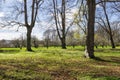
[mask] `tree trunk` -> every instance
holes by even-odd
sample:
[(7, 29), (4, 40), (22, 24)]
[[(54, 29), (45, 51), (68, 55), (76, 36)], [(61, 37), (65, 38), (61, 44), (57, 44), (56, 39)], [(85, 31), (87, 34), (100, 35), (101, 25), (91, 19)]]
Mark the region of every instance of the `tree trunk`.
[(49, 47), (49, 40), (47, 40), (46, 44), (47, 50)]
[(62, 37), (61, 42), (62, 49), (66, 49), (66, 41), (64, 37), (63, 39)]
[(66, 49), (66, 36), (65, 29), (66, 25), (65, 22), (66, 24), (65, 18), (66, 20), (66, 7), (65, 0), (62, 0), (62, 10), (61, 8), (62, 12), (62, 40), (61, 38), (62, 45), (62, 49)]
[(106, 3), (103, 3), (103, 8), (106, 19), (108, 26), (109, 30), (109, 34), (108, 32), (110, 39), (112, 48), (115, 48), (115, 46), (113, 38), (112, 31), (109, 19), (106, 9)]
[(27, 28), (27, 51), (32, 51), (31, 46), (31, 35), (32, 29), (28, 27)]
[(115, 46), (112, 34), (110, 34), (110, 39), (112, 48), (115, 48)]
[(85, 55), (85, 57), (92, 58), (96, 57), (94, 55), (94, 30), (95, 16), (95, 2), (96, 4), (95, 0), (87, 0), (88, 8), (88, 23), (87, 30), (88, 28), (87, 35), (87, 41), (86, 46), (87, 44), (87, 49)]

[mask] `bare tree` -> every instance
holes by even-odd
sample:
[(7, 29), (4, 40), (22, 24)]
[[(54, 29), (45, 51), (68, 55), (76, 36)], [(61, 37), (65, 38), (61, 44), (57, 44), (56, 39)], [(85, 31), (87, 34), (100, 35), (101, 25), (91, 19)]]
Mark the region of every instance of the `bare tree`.
[(43, 33), (45, 44), (46, 47), (49, 48), (49, 45), (51, 41), (51, 35), (52, 37), (51, 32), (51, 30), (49, 29), (47, 30)]
[(102, 46), (102, 48), (105, 46), (109, 45), (109, 37), (107, 36), (109, 36), (106, 32), (102, 27), (99, 26), (101, 25), (98, 25), (95, 31), (95, 38), (94, 36), (95, 40), (94, 42), (96, 47), (99, 45), (100, 46)]
[(119, 2), (114, 2), (112, 6), (113, 9), (115, 9), (115, 12), (120, 12), (120, 2), (118, 3)]
[(79, 8), (78, 12), (74, 14), (74, 24), (75, 24), (82, 30), (85, 35), (87, 34), (87, 27), (88, 17), (87, 13), (88, 14), (87, 8), (87, 4), (86, 4), (85, 0), (81, 0), (83, 1), (80, 1), (78, 6)]
[(31, 46), (31, 36), (32, 30), (34, 27), (37, 20), (37, 17), (39, 13), (39, 10), (41, 6), (44, 1), (45, 0), (26, 0), (20, 1), (16, 0), (17, 4), (13, 4), (12, 6), (13, 10), (12, 15), (12, 19), (10, 18), (9, 20), (8, 18), (6, 19), (10, 21), (7, 22), (8, 27), (9, 25), (13, 26), (17, 25), (18, 27), (23, 26), (21, 27), (25, 26), (27, 31), (27, 48), (26, 46), (27, 51), (32, 51)]
[(32, 47), (33, 46), (36, 48), (40, 47), (39, 46), (39, 41), (37, 37), (36, 36), (32, 36), (31, 40), (32, 38), (32, 45), (33, 43)]
[(27, 49), (28, 51), (32, 51), (31, 46), (31, 34), (32, 30), (35, 25), (36, 20), (38, 13), (38, 11), (41, 5), (41, 2), (43, 2), (43, 0), (32, 0), (32, 4), (29, 6), (32, 8), (31, 11), (31, 15), (30, 19), (31, 17), (31, 22), (28, 21), (29, 17), (28, 19), (28, 12), (27, 8), (28, 10), (28, 5), (27, 0), (24, 0), (24, 18), (25, 22), (24, 22), (27, 29)]
[(61, 45), (63, 49), (66, 49), (66, 36), (68, 31), (71, 26), (72, 26), (73, 22), (71, 22), (70, 25), (68, 25), (69, 23), (67, 23), (67, 19), (68, 20), (66, 16), (68, 12), (67, 13), (68, 8), (70, 11), (70, 9), (73, 5), (70, 6), (67, 4), (73, 2), (73, 4), (75, 0), (68, 0), (70, 1), (66, 0), (52, 0), (53, 4), (53, 12), (54, 20), (56, 28), (59, 38), (61, 42)]
[(109, 31), (109, 34), (111, 42), (112, 48), (115, 48), (114, 39), (113, 41), (113, 36), (110, 23), (107, 13), (106, 8), (106, 4), (105, 1), (102, 5), (106, 19)]
[(69, 30), (67, 34), (66, 41), (67, 41), (67, 45), (72, 46), (73, 46), (73, 48), (76, 46), (80, 45), (80, 41), (81, 37), (79, 29), (75, 29), (77, 30)]
[[(115, 27), (113, 26), (111, 27), (111, 23), (110, 23), (110, 17), (109, 16), (110, 14), (113, 15), (113, 13), (111, 13), (109, 8), (109, 12), (107, 12), (107, 3), (106, 2), (102, 3), (100, 5), (101, 6), (103, 11), (102, 12), (101, 14), (103, 13), (103, 15), (100, 16), (100, 14), (99, 15), (100, 17), (98, 17), (99, 20), (98, 20), (98, 22), (97, 22), (103, 28), (103, 30), (105, 30), (109, 36), (109, 38), (111, 42), (111, 46), (112, 46), (112, 48), (115, 48), (114, 38), (113, 37), (115, 36), (113, 35), (113, 30), (112, 30), (112, 27)], [(109, 14), (108, 14), (109, 13)]]
[[(61, 40), (62, 47), (63, 49), (66, 49), (66, 34), (65, 34), (65, 27), (66, 25), (65, 25), (65, 19), (66, 19), (66, 1), (65, 0), (61, 0), (62, 2), (61, 4), (62, 6), (61, 6), (61, 10), (59, 10), (57, 9), (58, 6), (57, 4), (58, 4), (57, 0), (53, 0), (53, 5), (54, 5), (54, 19), (55, 19), (55, 24), (56, 24), (57, 32), (60, 39)], [(59, 20), (59, 16), (58, 16), (59, 14), (58, 13), (59, 13), (59, 11), (60, 11), (61, 22), (62, 24), (61, 25)], [(61, 27), (61, 30), (59, 30), (59, 26)], [(60, 33), (60, 31), (62, 32)], [(61, 35), (62, 34), (62, 35)]]

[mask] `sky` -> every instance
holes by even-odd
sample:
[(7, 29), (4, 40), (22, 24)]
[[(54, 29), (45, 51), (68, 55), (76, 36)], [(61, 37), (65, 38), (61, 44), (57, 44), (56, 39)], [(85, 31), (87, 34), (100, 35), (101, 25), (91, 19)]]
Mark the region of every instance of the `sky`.
[[(9, 40), (16, 39), (20, 37), (20, 33), (15, 31), (16, 30), (12, 30), (7, 28), (0, 28), (0, 40), (4, 39)], [(10, 5), (11, 1), (12, 0), (6, 0), (5, 4), (4, 2), (1, 2), (2, 6), (1, 4), (0, 14), (0, 22), (2, 22), (2, 21), (1, 17), (2, 18), (6, 16), (5, 11), (6, 11), (8, 10), (4, 8), (7, 8), (4, 6), (9, 5)], [(4, 5), (3, 6), (3, 4), (4, 4)]]
[[(16, 26), (14, 27), (9, 27), (11, 28), (6, 27), (4, 28), (0, 28), (0, 40), (4, 39), (9, 40), (20, 38), (22, 36), (26, 36), (26, 28), (24, 27), (20, 27), (18, 31), (17, 30), (18, 27)], [(50, 26), (50, 24), (49, 23), (43, 20), (41, 21), (39, 26), (35, 26), (32, 31), (32, 35), (37, 37), (37, 38), (41, 40), (42, 38), (43, 40), (43, 36), (42, 36), (44, 31), (47, 29), (45, 28)], [(6, 16), (8, 13), (9, 15), (9, 9), (11, 8), (7, 8), (11, 6), (10, 5), (14, 3), (11, 3), (15, 0), (6, 0), (6, 1), (2, 3), (0, 11), (0, 22), (2, 22), (2, 18)], [(77, 8), (74, 8), (70, 11), (72, 12), (76, 12)], [(70, 18), (68, 19), (72, 19), (72, 17), (70, 14), (66, 16)], [(23, 0), (17, 0), (21, 2)], [(45, 16), (44, 14), (42, 17)]]
[[(22, 36), (26, 36), (26, 28), (24, 27), (20, 27), (18, 31), (17, 30), (18, 27), (16, 26), (14, 27), (9, 27), (11, 28), (8, 27), (0, 28), (0, 40), (4, 39), (7, 40), (11, 40), (20, 38)], [(9, 10), (8, 9), (8, 8), (10, 5), (14, 0), (6, 0), (5, 4), (4, 1), (1, 6), (2, 6), (0, 10), (0, 22), (2, 22), (2, 18), (6, 16)], [(38, 26), (36, 26), (33, 28), (32, 35), (32, 36), (36, 36), (37, 38), (41, 40), (42, 38), (42, 34), (44, 31), (44, 29), (42, 29), (42, 32)], [(23, 0), (18, 0), (21, 1)]]

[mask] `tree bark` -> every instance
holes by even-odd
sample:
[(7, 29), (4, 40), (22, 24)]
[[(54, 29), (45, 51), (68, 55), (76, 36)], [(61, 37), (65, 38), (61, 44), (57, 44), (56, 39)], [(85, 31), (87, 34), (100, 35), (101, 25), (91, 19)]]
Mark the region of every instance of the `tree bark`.
[(109, 18), (107, 14), (106, 7), (106, 3), (104, 2), (102, 6), (103, 6), (103, 8), (106, 19), (108, 26), (109, 31), (108, 32), (110, 39), (112, 48), (115, 48), (115, 46), (113, 38), (112, 31), (110, 23)]
[(96, 57), (94, 55), (94, 30), (95, 16), (95, 5), (96, 1), (94, 0), (87, 0), (88, 8), (88, 23), (87, 30), (88, 28), (87, 35), (87, 41), (86, 46), (87, 44), (87, 49), (85, 55), (85, 57), (92, 58)]
[(61, 45), (62, 49), (66, 49), (66, 23), (65, 25), (66, 21), (66, 0), (62, 0), (61, 9), (60, 15), (62, 15), (60, 17), (62, 21), (61, 22), (60, 24), (59, 17), (59, 16), (57, 8), (57, 1), (56, 3), (57, 0), (56, 1), (54, 0), (53, 1), (54, 14), (54, 18), (57, 31), (59, 38), (61, 42)]
[(62, 0), (62, 49), (66, 49), (66, 35), (65, 31), (66, 23), (65, 25), (66, 21), (65, 18), (66, 20), (66, 5), (65, 0)]
[(62, 45), (62, 49), (66, 49), (66, 39), (64, 38), (61, 39), (61, 45), (62, 43), (61, 47)]
[[(31, 34), (32, 30), (35, 25), (36, 20), (38, 13), (40, 7), (43, 1), (44, 0), (32, 0), (31, 6), (30, 3), (28, 6), (27, 0), (24, 0), (24, 19), (25, 23), (24, 21), (25, 24), (24, 24), (27, 29), (27, 48), (26, 46), (27, 51), (32, 51), (31, 46)], [(28, 11), (28, 7), (31, 7), (31, 15), (30, 17), (30, 12), (28, 15), (29, 9)], [(31, 23), (29, 20), (27, 19), (31, 19)], [(28, 16), (29, 16), (29, 17), (28, 18)]]
[(110, 35), (111, 45), (114, 50), (115, 46), (112, 33), (110, 33)]
[(27, 49), (26, 47), (27, 51), (32, 51), (31, 46), (31, 35), (32, 29), (28, 27), (27, 28)]

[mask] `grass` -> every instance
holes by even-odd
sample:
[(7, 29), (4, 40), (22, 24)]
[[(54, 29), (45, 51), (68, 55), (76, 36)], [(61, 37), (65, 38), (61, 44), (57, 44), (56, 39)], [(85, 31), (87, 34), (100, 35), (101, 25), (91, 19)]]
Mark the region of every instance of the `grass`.
[[(0, 52), (0, 80), (120, 80), (120, 50), (119, 46), (117, 49), (103, 48), (105, 49), (99, 48), (100, 49), (95, 49), (95, 56), (98, 58), (95, 60), (91, 59), (87, 59), (83, 57), (84, 51), (83, 52), (83, 47), (79, 47), (71, 48), (73, 47), (68, 47), (68, 49), (64, 50), (60, 48), (51, 47), (47, 49), (42, 47), (41, 48), (35, 49), (34, 50), (36, 51), (32, 52), (28, 52), (23, 49), (22, 50), (13, 48), (4, 48), (0, 49), (1, 50), (5, 50), (2, 52)], [(11, 51), (9, 50), (13, 50), (14, 51)], [(7, 50), (8, 50), (8, 51), (4, 51)]]

